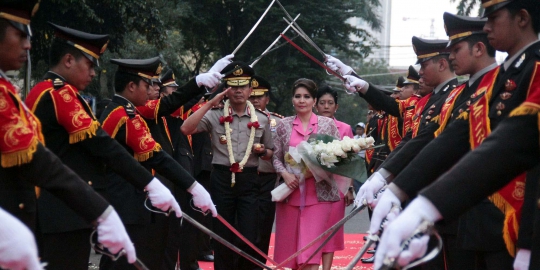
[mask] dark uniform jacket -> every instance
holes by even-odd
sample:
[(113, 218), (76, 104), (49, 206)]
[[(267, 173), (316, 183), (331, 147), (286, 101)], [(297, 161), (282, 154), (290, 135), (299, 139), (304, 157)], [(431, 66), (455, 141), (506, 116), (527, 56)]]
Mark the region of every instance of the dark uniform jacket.
[[(137, 149), (135, 149), (129, 144), (131, 140), (137, 140), (137, 138), (129, 137), (135, 134), (126, 132), (127, 127), (126, 123), (137, 118), (142, 119), (140, 112), (148, 119), (153, 118), (147, 121), (155, 121), (156, 118), (173, 113), (178, 108), (187, 101), (198, 95), (202, 90), (196, 84), (194, 79), (169, 96), (160, 99), (155, 102), (153, 106), (148, 107), (146, 111), (140, 110), (136, 110), (133, 104), (123, 97), (115, 95), (110, 103), (104, 111), (100, 121), (108, 132), (108, 127), (112, 126), (114, 131), (111, 135), (130, 153), (138, 158), (142, 165), (150, 171), (153, 169), (175, 185), (186, 190), (193, 185), (195, 181), (192, 176), (175, 161), (171, 156), (161, 149), (162, 148), (151, 136), (145, 138), (141, 143), (155, 146), (152, 151), (146, 153), (142, 156), (138, 155)], [(110, 202), (116, 208), (124, 223), (129, 224), (144, 224), (150, 222), (150, 212), (143, 206), (146, 196), (144, 192), (137, 190), (125, 183), (120, 176), (108, 168), (106, 187)], [(151, 132), (147, 130), (147, 136)], [(147, 125), (145, 120), (142, 124)]]
[[(394, 182), (408, 194), (413, 195), (452, 167), (462, 157), (470, 151), (470, 117), (460, 117), (447, 127), (443, 133), (429, 144), (418, 156), (402, 173)], [(501, 121), (507, 117), (511, 111), (524, 101), (539, 76), (536, 72), (540, 58), (540, 43), (537, 42), (529, 47), (513, 61), (506, 71), (502, 66), (493, 87), (489, 104), (488, 113), (491, 130), (495, 131)], [(499, 170), (486, 159), (484, 164), (474, 170), (484, 171), (484, 168), (491, 170)], [(536, 181), (538, 177), (538, 170), (533, 170), (527, 174), (527, 182)], [(492, 233), (500, 233), (501, 225), (485, 229)], [(461, 171), (469, 175), (476, 175), (476, 171)], [(490, 213), (493, 218), (497, 213), (490, 210), (480, 212)], [(507, 160), (508, 156), (497, 155), (494, 157)], [(494, 244), (489, 242), (483, 246), (494, 248)], [(471, 98), (469, 102), (474, 103), (481, 97)], [(530, 246), (530, 243), (517, 244), (523, 246)], [(415, 167), (422, 163), (422, 170)], [(528, 237), (520, 237), (520, 243)], [(466, 112), (461, 116), (467, 116), (471, 112)], [(410, 177), (414, 174), (414, 181), (410, 181)], [(523, 217), (533, 217), (524, 213)], [(520, 133), (514, 131), (513, 137)], [(519, 136), (508, 140), (517, 140)], [(507, 170), (510, 165), (502, 167)], [(470, 228), (479, 224), (471, 224)], [(484, 201), (483, 206), (488, 203)], [(498, 178), (503, 176), (494, 176)], [(454, 201), (459, 198), (450, 200)]]
[[(99, 192), (104, 192), (105, 165), (107, 165), (117, 173), (127, 180), (138, 190), (142, 191), (152, 178), (151, 174), (136, 162), (131, 155), (104, 131), (100, 127), (89, 106), (78, 93), (77, 89), (63, 80), (63, 77), (48, 71), (43, 82), (37, 84), (30, 93), (27, 99), (28, 104), (42, 123), (45, 141), (49, 149), (59, 156), (62, 162), (76, 172), (87, 184)], [(70, 231), (85, 228), (89, 228), (89, 224), (82, 219), (63, 202), (48, 191), (43, 190), (38, 201), (38, 213), (40, 229), (44, 233), (56, 233)], [(93, 131), (91, 126), (86, 130), (81, 130), (69, 133), (72, 124), (83, 118), (90, 119), (95, 126)], [(58, 96), (71, 105), (62, 104), (53, 98), (54, 94), (59, 94)], [(71, 117), (71, 121), (65, 122), (62, 115)], [(73, 110), (62, 110), (67, 108), (73, 108)]]
[[(34, 116), (25, 106), (15, 93), (12, 84), (3, 77), (0, 70), (0, 116), (4, 140), (10, 139), (8, 144), (1, 144), (0, 149), (2, 156), (2, 166), (0, 166), (0, 206), (26, 224), (30, 229), (34, 230), (36, 225), (36, 195), (34, 186), (39, 186), (42, 191), (46, 190), (64, 202), (80, 215), (87, 224), (97, 219), (109, 205), (102, 197), (97, 194), (71, 170), (63, 164), (59, 158), (43, 146), (36, 138), (41, 137), (41, 132), (34, 121), (28, 121)], [(22, 136), (32, 136), (32, 140), (37, 140), (26, 149), (19, 149), (28, 159), (22, 156), (15, 159), (11, 159), (13, 147), (24, 141)], [(30, 133), (18, 133), (17, 129), (26, 129)]]

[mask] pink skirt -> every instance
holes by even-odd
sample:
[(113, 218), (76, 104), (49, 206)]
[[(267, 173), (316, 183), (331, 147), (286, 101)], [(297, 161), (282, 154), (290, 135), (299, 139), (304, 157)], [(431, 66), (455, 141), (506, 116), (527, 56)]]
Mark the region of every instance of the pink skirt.
[[(274, 259), (279, 263), (282, 262), (319, 236), (343, 217), (345, 208), (343, 199), (337, 202), (323, 202), (311, 205), (306, 205), (301, 212), (300, 207), (281, 202), (276, 204), (276, 234)], [(315, 255), (311, 260), (307, 260), (324, 240), (324, 238), (316, 244), (304, 251), (301, 255), (285, 264), (284, 267), (293, 268), (297, 268), (302, 264), (320, 264), (322, 253), (332, 252), (344, 249), (344, 241), (343, 228), (341, 228), (335, 236), (326, 244), (324, 248)]]

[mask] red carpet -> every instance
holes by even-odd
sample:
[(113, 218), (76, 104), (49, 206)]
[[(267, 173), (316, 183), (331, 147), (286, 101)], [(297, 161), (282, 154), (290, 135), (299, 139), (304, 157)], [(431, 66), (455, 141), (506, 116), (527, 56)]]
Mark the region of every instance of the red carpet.
[[(361, 248), (365, 241), (361, 238), (366, 234), (345, 234), (345, 250), (336, 252), (334, 256), (333, 264), (332, 269), (341, 269), (346, 266)], [(362, 264), (360, 261), (354, 269), (357, 270), (369, 270), (373, 269), (372, 264)], [(213, 270), (213, 263), (205, 262), (199, 262), (200, 267), (205, 270)], [(270, 252), (269, 250), (270, 257), (273, 257), (274, 241), (274, 234), (272, 234), (270, 245)], [(369, 254), (365, 254), (364, 258), (372, 256)]]

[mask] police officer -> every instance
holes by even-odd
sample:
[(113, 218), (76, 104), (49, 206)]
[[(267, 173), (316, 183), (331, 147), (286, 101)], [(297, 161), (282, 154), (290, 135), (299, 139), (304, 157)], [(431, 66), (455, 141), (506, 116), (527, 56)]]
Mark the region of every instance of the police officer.
[[(161, 61), (160, 56), (148, 59), (139, 60), (131, 59), (114, 59), (110, 62), (119, 66), (115, 76), (115, 95), (105, 110), (100, 120), (105, 131), (116, 140), (145, 167), (149, 170), (153, 169), (168, 180), (192, 194), (195, 206), (199, 207), (203, 211), (211, 210), (213, 215), (217, 215), (214, 205), (205, 189), (199, 184), (174, 160), (161, 147), (153, 138), (147, 125), (141, 114), (152, 117), (162, 112), (172, 112), (192, 96), (204, 91), (204, 86), (213, 87), (218, 81), (219, 74), (207, 73), (199, 75), (182, 87), (183, 91), (164, 99), (155, 100), (151, 103), (147, 102), (148, 97), (147, 92), (153, 78), (157, 78), (161, 71)], [(151, 223), (151, 214), (145, 208), (145, 194), (131, 186), (126, 184), (120, 175), (114, 173), (113, 168), (108, 168), (107, 180), (104, 184), (109, 201), (118, 208), (121, 216), (135, 244), (146, 251), (140, 258), (152, 269), (158, 269), (162, 263), (165, 245), (157, 246), (152, 242), (157, 240), (152, 238), (156, 228)], [(116, 264), (107, 257), (103, 256), (99, 266), (105, 269), (126, 268), (125, 262), (119, 260)], [(144, 106), (145, 111), (139, 107), (136, 111), (136, 106)], [(166, 188), (162, 193), (171, 193)], [(147, 185), (146, 190), (154, 187)], [(166, 237), (166, 231), (160, 237)]]
[[(259, 221), (257, 227), (259, 231), (256, 243), (255, 243), (258, 248), (265, 253), (268, 254), (270, 240), (275, 214), (275, 202), (272, 202), (271, 193), (270, 193), (276, 186), (277, 175), (271, 161), (260, 159), (258, 169), (259, 181), (257, 184), (258, 193), (257, 198), (259, 206)], [(270, 83), (260, 76), (254, 75), (252, 81), (252, 86), (253, 90), (249, 99), (255, 108), (263, 111), (268, 114), (270, 121), (270, 130), (273, 136), (275, 136), (276, 127), (283, 117), (276, 113), (268, 111), (266, 107), (270, 100), (270, 95), (271, 87)], [(262, 256), (257, 256), (261, 262), (265, 260)]]
[[(219, 94), (189, 117), (182, 126), (182, 133), (189, 134), (206, 131), (211, 133), (213, 153), (212, 196), (222, 217), (231, 224), (237, 224), (237, 228), (240, 233), (253, 243), (257, 237), (258, 208), (256, 194), (259, 192), (256, 185), (258, 180), (257, 171), (259, 158), (269, 160), (272, 156), (273, 143), (268, 116), (260, 111), (255, 109), (248, 99), (252, 91), (251, 82), (254, 71), (248, 64), (236, 60), (222, 70), (223, 73), (231, 73), (224, 78), (229, 88)], [(241, 257), (236, 263), (234, 253), (222, 245), (216, 244), (214, 254), (215, 258), (214, 265), (215, 269), (254, 269), (254, 265)], [(224, 225), (214, 219), (213, 227), (215, 232), (230, 242), (235, 239), (233, 233)], [(212, 106), (217, 106), (225, 94), (230, 99), (225, 104), (224, 108), (211, 110)], [(248, 245), (240, 244), (243, 250), (249, 250)], [(251, 249), (248, 253), (256, 255)]]
[[(5, 75), (3, 71), (20, 69), (26, 58), (30, 45), (29, 35), (31, 35), (30, 24), (31, 15), (36, 11), (38, 6), (36, 1), (1, 1), (0, 6), (0, 52), (0, 105), (1, 124), (0, 134), (4, 139), (0, 146), (1, 157), (0, 176), (0, 206), (34, 230), (36, 225), (36, 194), (33, 186), (39, 186), (42, 192), (47, 191), (56, 196), (82, 217), (86, 224), (92, 223), (98, 227), (98, 235), (99, 241), (115, 253), (123, 248), (127, 251), (128, 261), (135, 262), (135, 251), (115, 210), (100, 196), (96, 194), (88, 184), (84, 182), (72, 171), (61, 163), (59, 158), (43, 146), (43, 138), (39, 121), (19, 98), (14, 87)], [(25, 261), (20, 264), (14, 264), (7, 267), (23, 268)], [(85, 245), (89, 245), (87, 237)], [(36, 269), (35, 266), (29, 268)]]

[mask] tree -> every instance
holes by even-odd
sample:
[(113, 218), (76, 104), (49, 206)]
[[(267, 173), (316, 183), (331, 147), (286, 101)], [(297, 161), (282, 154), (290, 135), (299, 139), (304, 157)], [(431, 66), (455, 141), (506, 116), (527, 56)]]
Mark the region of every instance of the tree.
[[(459, 0), (459, 3), (457, 8), (458, 10), (458, 15), (472, 16), (471, 15), (471, 13), (477, 5), (481, 4), (481, 0)], [(478, 11), (478, 16), (479, 16), (483, 13), (483, 9), (480, 5), (480, 7)], [(453, 3), (457, 1), (455, 0), (449, 0)]]

